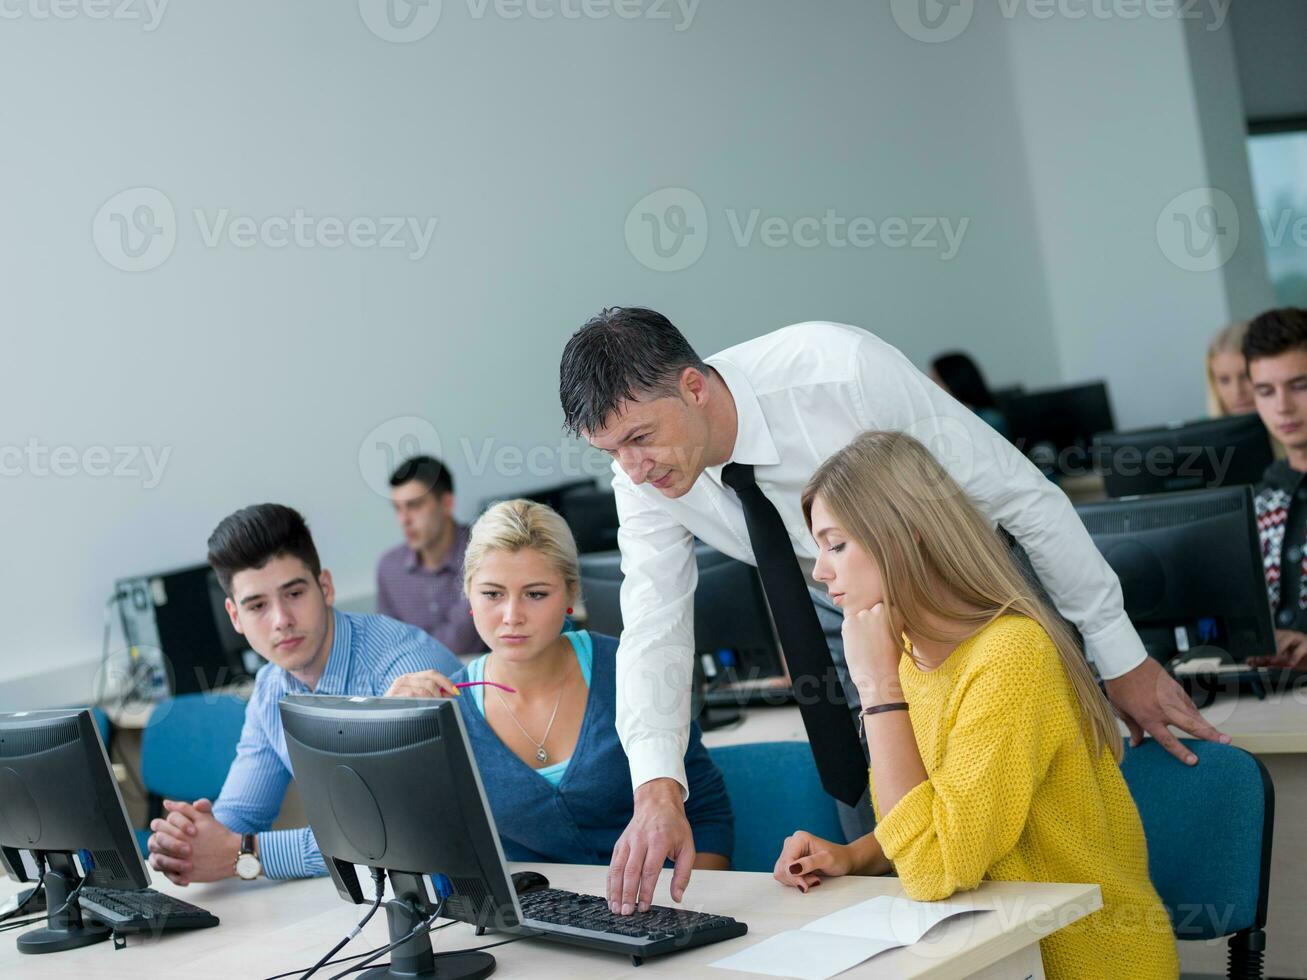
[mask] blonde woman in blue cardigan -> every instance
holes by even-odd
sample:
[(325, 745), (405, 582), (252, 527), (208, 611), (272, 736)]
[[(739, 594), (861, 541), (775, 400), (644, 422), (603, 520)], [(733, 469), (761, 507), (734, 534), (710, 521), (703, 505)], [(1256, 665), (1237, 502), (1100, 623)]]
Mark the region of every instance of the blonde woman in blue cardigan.
[[(472, 527), (465, 557), (464, 586), (478, 632), (490, 651), (470, 663), (451, 680), (483, 682), (460, 692), (459, 704), (505, 852), (510, 860), (607, 864), (635, 809), (629, 766), (615, 727), (617, 639), (583, 630), (561, 632), (579, 592), (579, 564), (574, 540), (564, 520), (546, 505), (521, 499), (493, 505)], [(698, 726), (692, 724), (685, 762), (689, 791), (686, 809), (696, 845), (686, 868), (727, 869), (733, 844), (733, 820), (723, 778), (703, 746)], [(391, 695), (441, 696), (431, 674), (415, 674), (397, 680)]]

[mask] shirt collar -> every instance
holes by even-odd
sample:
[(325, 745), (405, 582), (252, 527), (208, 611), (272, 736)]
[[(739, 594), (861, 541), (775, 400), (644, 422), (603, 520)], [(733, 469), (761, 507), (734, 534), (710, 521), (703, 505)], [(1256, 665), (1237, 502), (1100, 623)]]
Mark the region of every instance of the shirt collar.
[(1267, 485), (1292, 493), (1296, 491), (1303, 481), (1304, 473), (1293, 469), (1285, 459), (1280, 459), (1273, 462), (1263, 474), (1263, 482)]
[[(326, 666), (313, 694), (340, 695), (346, 694), (352, 658), (352, 625), (348, 616), (333, 608), (331, 612), (333, 617), (333, 641)], [(287, 672), (285, 676), (289, 690), (307, 692), (309, 688)]]
[[(433, 575), (448, 570), (458, 571), (463, 561), (469, 531), (468, 527), (455, 523), (455, 532), (450, 547), (441, 563), (434, 569), (430, 570)], [(419, 553), (413, 549), (408, 549), (404, 566), (406, 571), (411, 572), (427, 570), (421, 565)]]
[[(737, 419), (737, 433), (734, 447), (729, 461), (757, 466), (778, 465), (780, 459), (755, 392), (745, 373), (730, 362), (719, 358), (709, 358), (706, 363), (719, 372), (734, 401)], [(720, 467), (713, 467), (714, 472), (720, 472)]]

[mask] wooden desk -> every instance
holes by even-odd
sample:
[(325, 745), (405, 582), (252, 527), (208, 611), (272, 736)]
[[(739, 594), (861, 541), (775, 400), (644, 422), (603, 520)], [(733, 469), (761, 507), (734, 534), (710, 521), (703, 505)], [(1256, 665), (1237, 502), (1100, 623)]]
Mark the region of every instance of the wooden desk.
[[(158, 875), (153, 886), (207, 908), (223, 921), (216, 929), (168, 934), (159, 939), (131, 938), (126, 948), (116, 952), (109, 943), (61, 953), (36, 956), (18, 954), (13, 933), (0, 934), (0, 976), (136, 979), (178, 975), (193, 980), (263, 977), (310, 966), (356, 923), (363, 909), (341, 902), (328, 878), (278, 883), (230, 881), (179, 889)], [(750, 925), (748, 937), (649, 960), (636, 969), (628, 958), (530, 939), (491, 950), (499, 963), (495, 977), (563, 978), (734, 977), (755, 976), (708, 968), (708, 964), (783, 930), (798, 927), (822, 915), (881, 894), (902, 894), (896, 878), (833, 878), (807, 895), (783, 886), (766, 874), (696, 871), (687, 896), (687, 907), (732, 915)], [(897, 978), (1040, 977), (1038, 939), (1102, 907), (1098, 885), (986, 882), (976, 891), (955, 897), (993, 912), (942, 923), (914, 947), (886, 952), (841, 976), (892, 976)], [(545, 872), (555, 886), (591, 893), (603, 893), (605, 867), (521, 864)], [(459, 949), (500, 939), (492, 934), (478, 940), (469, 927), (458, 924), (431, 936), (436, 951)], [(385, 916), (381, 912), (344, 954), (359, 952), (387, 942)], [(15, 883), (0, 878), (0, 895), (9, 896)]]
[[(1307, 909), (1307, 821), (1302, 815), (1307, 812), (1307, 673), (1262, 701), (1251, 695), (1225, 694), (1201, 712), (1210, 722), (1231, 736), (1232, 743), (1257, 756), (1268, 769), (1275, 787), (1276, 811), (1267, 929), (1266, 975), (1297, 980), (1307, 979), (1307, 931), (1301, 927), (1302, 910)], [(767, 741), (807, 741), (797, 705), (777, 707), (762, 707), (746, 710), (743, 724), (705, 734), (704, 741), (709, 747)], [(1227, 946), (1224, 939), (1207, 943), (1185, 942), (1179, 944), (1183, 972), (1224, 976)], [(1223, 806), (1223, 801), (1213, 800), (1213, 806)]]

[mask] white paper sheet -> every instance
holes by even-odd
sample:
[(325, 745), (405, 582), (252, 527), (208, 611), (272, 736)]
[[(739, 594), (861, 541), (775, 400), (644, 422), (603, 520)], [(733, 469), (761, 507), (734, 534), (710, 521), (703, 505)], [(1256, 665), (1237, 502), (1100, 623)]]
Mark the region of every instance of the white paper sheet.
[(973, 905), (962, 902), (918, 903), (903, 897), (879, 896), (815, 920), (798, 930), (790, 930), (776, 935), (710, 965), (718, 968), (805, 980), (826, 980), (882, 952), (916, 943), (935, 925), (956, 915), (978, 911)]

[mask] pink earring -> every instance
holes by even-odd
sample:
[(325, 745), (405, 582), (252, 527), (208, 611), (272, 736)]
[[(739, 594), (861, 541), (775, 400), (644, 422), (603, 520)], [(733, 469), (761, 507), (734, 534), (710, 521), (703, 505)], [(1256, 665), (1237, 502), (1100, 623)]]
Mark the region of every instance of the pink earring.
[(572, 607), (568, 607), (566, 611), (569, 615), (573, 613), (573, 609)]

